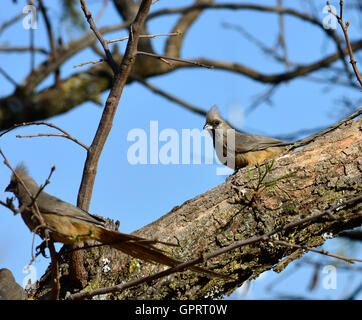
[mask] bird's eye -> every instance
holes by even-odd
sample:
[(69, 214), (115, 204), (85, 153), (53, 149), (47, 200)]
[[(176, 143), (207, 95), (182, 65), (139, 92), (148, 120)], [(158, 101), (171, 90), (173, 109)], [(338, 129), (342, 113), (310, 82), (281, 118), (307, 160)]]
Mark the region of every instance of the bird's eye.
[(220, 123), (220, 121), (218, 120), (214, 120), (213, 123), (214, 126), (218, 126)]

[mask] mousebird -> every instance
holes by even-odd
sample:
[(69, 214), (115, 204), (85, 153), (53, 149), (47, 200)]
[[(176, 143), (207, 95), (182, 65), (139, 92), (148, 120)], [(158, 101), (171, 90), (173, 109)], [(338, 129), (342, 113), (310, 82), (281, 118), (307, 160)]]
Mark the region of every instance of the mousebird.
[(221, 116), (216, 106), (213, 106), (207, 113), (206, 118), (206, 122), (204, 129), (208, 130), (213, 140), (213, 144), (218, 158), (220, 162), (236, 171), (241, 168), (247, 166), (259, 164), (265, 160), (271, 158), (280, 153), (284, 150), (285, 146), (289, 145), (290, 143), (270, 137), (260, 135), (246, 134), (238, 131), (230, 126)]
[[(133, 235), (123, 233), (106, 228), (104, 220), (60, 199), (45, 192), (41, 191), (35, 200), (41, 215), (49, 231), (49, 235), (54, 242), (60, 242), (66, 244), (72, 243), (78, 241), (95, 240), (125, 253), (131, 256), (148, 262), (161, 264), (173, 267), (183, 262), (171, 257), (167, 256), (164, 251), (155, 247), (154, 244), (162, 244), (170, 246), (177, 246), (177, 245), (155, 240), (149, 240)], [(15, 171), (16, 175), (12, 174), (10, 183), (5, 190), (5, 191), (14, 193), (18, 200), (22, 218), (30, 230), (34, 231), (40, 224), (34, 212), (33, 204), (35, 195), (37, 195), (40, 189), (38, 185), (29, 174), (25, 166), (21, 164), (16, 167)], [(190, 266), (188, 269), (214, 277), (229, 278), (228, 276), (196, 266)], [(31, 195), (31, 197), (17, 177), (18, 176), (27, 188)], [(43, 239), (43, 232), (38, 232)]]

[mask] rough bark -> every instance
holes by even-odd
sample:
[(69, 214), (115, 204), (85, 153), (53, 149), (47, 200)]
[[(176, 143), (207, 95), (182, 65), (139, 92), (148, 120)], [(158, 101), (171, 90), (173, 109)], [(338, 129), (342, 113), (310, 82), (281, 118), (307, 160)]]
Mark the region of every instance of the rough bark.
[[(292, 177), (279, 180), (274, 186), (256, 190), (259, 175), (255, 167), (251, 169), (252, 179), (247, 169), (242, 169), (228, 178), (226, 182), (184, 203), (154, 222), (134, 233), (146, 237), (179, 242), (180, 248), (173, 249), (170, 253), (184, 260), (193, 258), (231, 244), (236, 241), (267, 233), (275, 228), (323, 211), (339, 204), (361, 193), (362, 177), (361, 140), (362, 118), (347, 123), (307, 145), (277, 159), (266, 180), (269, 181), (293, 173)], [(151, 283), (132, 288), (120, 293), (101, 297), (115, 299), (212, 299), (231, 293), (245, 281), (256, 278), (263, 272), (271, 269), (280, 272), (292, 261), (302, 256), (303, 250), (273, 244), (263, 241), (234, 250), (204, 263), (206, 268), (237, 276), (235, 281), (212, 279), (188, 271), (176, 274)], [(162, 269), (164, 267), (144, 263), (106, 247), (88, 249), (85, 254), (86, 268), (89, 273), (87, 290), (115, 284), (144, 276)], [(321, 246), (326, 240), (326, 235), (333, 238), (343, 231), (362, 225), (362, 203), (355, 203), (350, 206), (335, 212), (336, 220), (327, 215), (315, 220), (278, 233), (277, 239), (312, 247)], [(67, 276), (68, 272), (67, 256), (63, 254), (61, 264), (61, 274), (62, 297), (72, 290), (72, 285)], [(51, 285), (50, 274), (48, 270), (39, 283), (38, 289), (33, 293), (36, 298), (48, 298)], [(108, 259), (109, 272), (105, 268), (104, 257)]]

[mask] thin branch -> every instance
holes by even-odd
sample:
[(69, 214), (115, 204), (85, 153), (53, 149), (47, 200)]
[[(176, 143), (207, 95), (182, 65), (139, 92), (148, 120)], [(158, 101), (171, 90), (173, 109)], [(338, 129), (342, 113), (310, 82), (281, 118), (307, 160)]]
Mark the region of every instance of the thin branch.
[(55, 129), (63, 133), (61, 134), (46, 134), (26, 135), (18, 135), (15, 137), (22, 138), (38, 137), (43, 136), (52, 136), (63, 137), (73, 141), (88, 151), (89, 147), (76, 139), (67, 132), (59, 127), (51, 123), (50, 123), (42, 121), (40, 122), (26, 122), (18, 124), (13, 125), (12, 127), (0, 133), (0, 137), (15, 129), (19, 127), (25, 126), (36, 125), (44, 125)]
[[(155, 38), (161, 36), (176, 36), (180, 35), (179, 31), (178, 33), (168, 33), (162, 34), (144, 35), (140, 35), (139, 38)], [(72, 67), (74, 68), (82, 66), (89, 64), (95, 64), (100, 63), (106, 61), (103, 59), (98, 59), (98, 60), (81, 63), (74, 66)], [(124, 41), (129, 39), (129, 36), (126, 36), (121, 38), (110, 40), (106, 40), (106, 41), (108, 44), (117, 42)], [(1, 52), (1, 47), (0, 50)]]
[(46, 49), (39, 47), (30, 47), (22, 46), (19, 46), (15, 47), (0, 47), (0, 52), (4, 52), (11, 53), (15, 52), (17, 53), (26, 52), (26, 53), (30, 51), (37, 52), (45, 54), (49, 54), (49, 53)]
[[(52, 60), (56, 60), (58, 56), (58, 52), (57, 47), (52, 28), (50, 20), (47, 14), (47, 10), (43, 4), (43, 0), (38, 0), (40, 10), (42, 13), (46, 27), (47, 34), (51, 51), (51, 56)], [(55, 84), (58, 85), (60, 84), (60, 72), (59, 68), (55, 70)]]
[(42, 13), (46, 27), (49, 44), (51, 49), (51, 53), (54, 59), (56, 59), (57, 53), (57, 49), (56, 44), (53, 33), (51, 23), (49, 19), (47, 14), (47, 10), (43, 4), (43, 2), (42, 0), (38, 0), (40, 10)]
[[(280, 45), (283, 51), (283, 59), (285, 64), (286, 70), (288, 70), (290, 66), (290, 64), (288, 58), (288, 54), (285, 35), (285, 30), (284, 15), (281, 13), (278, 14), (279, 30), (279, 35), (277, 45), (278, 46)], [(278, 0), (278, 5), (279, 7), (283, 7), (283, 5), (282, 0)]]
[(273, 84), (262, 93), (256, 96), (254, 100), (246, 109), (244, 113), (246, 116), (252, 112), (261, 104), (265, 102), (269, 102), (270, 103), (271, 96), (272, 96), (278, 87), (278, 84)]
[(7, 201), (7, 203), (4, 202), (0, 200), (0, 204), (2, 205), (13, 212), (14, 215), (16, 215), (20, 213), (20, 210), (15, 208), (13, 202), (12, 204), (12, 199), (9, 200), (11, 201)]
[(96, 64), (100, 63), (105, 62), (105, 59), (97, 59), (99, 60), (90, 61), (78, 64), (73, 66), (73, 68), (75, 68), (83, 66), (89, 64)]
[(180, 62), (193, 65), (207, 68), (212, 69), (213, 67), (212, 65), (203, 63), (198, 61), (184, 59), (172, 57), (165, 56), (151, 53), (139, 51), (137, 51), (137, 54), (142, 55), (153, 57), (159, 59), (169, 60), (174, 61)]
[(50, 179), (52, 175), (56, 168), (57, 167), (53, 166), (50, 171), (49, 175), (44, 184), (40, 186), (38, 191), (35, 196), (34, 196), (30, 205), (28, 206), (33, 206), (33, 205), (39, 196), (40, 194), (50, 182)]
[(11, 83), (12, 83), (16, 88), (18, 84), (16, 82), (1, 66), (0, 68), (0, 73)]
[(35, 58), (34, 43), (35, 39), (33, 38), (35, 37), (34, 33), (34, 29), (32, 28), (31, 27), (29, 31), (30, 41), (29, 47), (31, 48), (30, 53), (30, 73), (32, 73), (35, 68)]
[(89, 24), (91, 29), (101, 44), (105, 52), (109, 66), (111, 67), (114, 73), (118, 73), (118, 68), (116, 62), (115, 62), (111, 53), (109, 49), (108, 44), (103, 37), (101, 32), (98, 29), (95, 24), (91, 14), (87, 7), (85, 2), (84, 0), (80, 0), (81, 4), (81, 7), (87, 20)]
[(310, 251), (325, 255), (339, 259), (348, 262), (349, 264), (353, 264), (355, 262), (362, 262), (362, 259), (352, 258), (350, 258), (335, 254), (329, 252), (325, 250), (321, 250), (313, 248), (308, 246), (300, 245), (281, 240), (275, 240), (271, 238), (265, 240), (279, 245), (291, 247), (291, 248), (302, 249), (306, 251)]
[(352, 66), (357, 79), (361, 86), (362, 86), (362, 76), (361, 76), (357, 67), (357, 63), (354, 57), (353, 51), (349, 38), (348, 32), (348, 28), (350, 24), (351, 23), (347, 22), (344, 24), (343, 19), (343, 1), (341, 0), (340, 3), (340, 15), (335, 14), (331, 8), (329, 3), (327, 0), (327, 5), (330, 7), (329, 12), (335, 16), (342, 29), (345, 38), (348, 51), (350, 58), (350, 62)]
[(4, 22), (0, 27), (0, 36), (2, 32), (8, 27), (19, 20), (25, 15), (22, 12), (12, 18)]
[[(182, 34), (179, 32), (173, 32), (171, 33), (154, 34), (150, 35), (140, 35), (139, 38), (154, 38), (162, 36), (178, 36)], [(111, 43), (118, 42), (126, 40), (130, 39), (129, 38), (129, 36), (126, 36), (121, 38), (110, 40), (106, 40), (107, 43)]]
[[(233, 24), (228, 22), (222, 22), (221, 25), (222, 27), (231, 29), (235, 30), (240, 33), (243, 37), (255, 45), (265, 54), (270, 56), (279, 62), (284, 62), (284, 58), (274, 50), (270, 48), (265, 44), (257, 38), (250, 32), (245, 28), (244, 28), (240, 25)], [(289, 62), (289, 66), (299, 66), (294, 63)]]
[(142, 78), (137, 76), (137, 75), (132, 74), (131, 73), (130, 78), (135, 80), (137, 81), (155, 93), (160, 95), (169, 100), (176, 103), (189, 110), (203, 116), (206, 116), (206, 111), (205, 111), (190, 104), (185, 101), (174, 96), (158, 88), (146, 81)]

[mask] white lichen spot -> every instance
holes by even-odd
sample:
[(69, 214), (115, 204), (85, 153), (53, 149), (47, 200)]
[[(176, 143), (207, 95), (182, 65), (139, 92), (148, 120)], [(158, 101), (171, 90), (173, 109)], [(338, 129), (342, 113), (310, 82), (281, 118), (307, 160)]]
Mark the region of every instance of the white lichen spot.
[(92, 296), (92, 300), (107, 300), (107, 294), (99, 294), (101, 295), (97, 295), (93, 297)]
[(341, 199), (339, 199), (337, 203), (338, 206), (340, 206), (336, 208), (335, 211), (337, 212), (343, 208), (344, 201)]
[(214, 299), (219, 296), (222, 292), (220, 291), (220, 287), (218, 286), (216, 286), (212, 288), (207, 292), (206, 293), (204, 297), (205, 297), (205, 299), (209, 298)]
[(325, 240), (334, 238), (333, 237), (333, 233), (329, 232), (330, 233), (326, 232), (322, 234), (322, 238)]
[(103, 265), (102, 270), (105, 273), (109, 272), (111, 269), (109, 265), (110, 261), (108, 258), (102, 258)]

